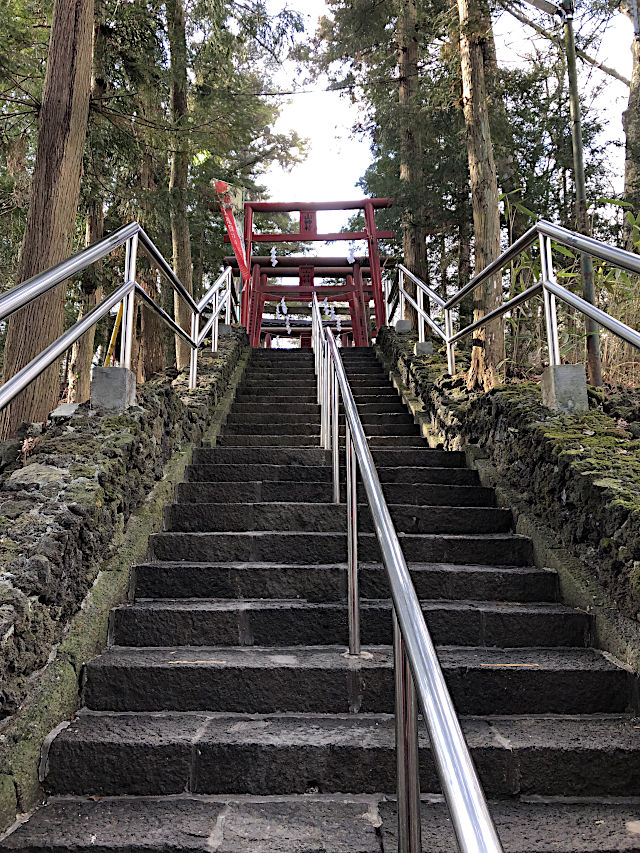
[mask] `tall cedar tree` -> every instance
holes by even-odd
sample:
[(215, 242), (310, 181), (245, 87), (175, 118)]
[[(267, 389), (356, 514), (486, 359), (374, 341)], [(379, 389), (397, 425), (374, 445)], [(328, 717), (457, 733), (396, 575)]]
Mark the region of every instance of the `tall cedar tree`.
[[(491, 30), (490, 12), (481, 0), (458, 0), (463, 109), (465, 118), (475, 239), (475, 265), (477, 273), (500, 255), (500, 224), (499, 197), (487, 105), (488, 94), (484, 69), (483, 44)], [(504, 328), (502, 320), (497, 320), (476, 331), (468, 380), (468, 387), (480, 386), (487, 390), (497, 384), (499, 364), (504, 360)], [(474, 305), (474, 319), (478, 319), (502, 302), (502, 279), (499, 273), (477, 289)]]
[[(418, 23), (417, 0), (398, 0), (398, 60), (399, 82), (398, 97), (400, 109), (400, 179), (403, 198), (402, 229), (402, 240), (404, 264), (424, 282), (427, 278), (426, 255), (426, 231), (424, 206), (416, 189), (422, 186), (423, 174), (423, 151), (420, 119), (420, 94), (418, 72)], [(413, 327), (417, 328), (417, 312), (408, 302), (405, 309)], [(407, 288), (415, 299), (417, 285), (407, 280)]]
[[(70, 254), (78, 204), (83, 149), (86, 135), (91, 78), (92, 37), (94, 14), (93, 0), (54, 0), (48, 60), (39, 119), (39, 132), (28, 217), (21, 248), (15, 281), (20, 282), (58, 263)], [(9, 321), (4, 362), (4, 380), (9, 379), (63, 332), (66, 287), (63, 283), (11, 317)], [(0, 432), (3, 437), (13, 434), (22, 421), (44, 420), (60, 397), (58, 364), (54, 364), (25, 390), (1, 415)]]
[[(193, 293), (193, 277), (190, 234), (187, 210), (187, 192), (189, 165), (189, 150), (187, 134), (178, 132), (187, 127), (188, 117), (187, 90), (188, 86), (187, 67), (187, 53), (184, 9), (182, 0), (170, 0), (167, 4), (167, 19), (171, 59), (171, 117), (174, 133), (171, 155), (171, 171), (169, 187), (171, 204), (170, 210), (174, 271), (188, 292)], [(174, 295), (174, 316), (180, 326), (190, 333), (190, 309), (176, 291)], [(190, 347), (176, 336), (176, 361), (178, 369), (182, 369), (189, 363)]]

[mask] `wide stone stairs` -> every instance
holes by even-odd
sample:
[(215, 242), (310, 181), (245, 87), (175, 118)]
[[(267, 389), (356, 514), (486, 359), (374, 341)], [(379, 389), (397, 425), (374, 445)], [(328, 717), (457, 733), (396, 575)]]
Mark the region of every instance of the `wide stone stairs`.
[[(395, 772), (391, 604), (367, 505), (361, 503), (359, 544), (363, 656), (347, 655), (345, 505), (332, 505), (330, 458), (319, 446), (319, 416), (311, 351), (254, 351), (217, 446), (199, 448), (166, 513), (165, 531), (151, 537), (148, 562), (134, 568), (133, 602), (112, 612), (110, 648), (84, 667), (82, 711), (52, 739), (42, 763), (50, 802), (0, 844), (0, 851), (206, 851), (264, 853), (386, 853), (395, 850)], [(512, 532), (511, 512), (496, 507), (493, 491), (482, 487), (462, 454), (428, 449), (371, 350), (350, 349), (343, 358), (388, 503), (462, 724), (505, 846), (508, 851), (640, 851), (640, 737), (634, 714), (635, 678), (608, 655), (590, 646), (590, 616), (559, 604), (556, 574), (533, 566), (531, 541)], [(423, 724), (420, 735), (424, 851), (456, 850), (447, 810), (441, 799)]]

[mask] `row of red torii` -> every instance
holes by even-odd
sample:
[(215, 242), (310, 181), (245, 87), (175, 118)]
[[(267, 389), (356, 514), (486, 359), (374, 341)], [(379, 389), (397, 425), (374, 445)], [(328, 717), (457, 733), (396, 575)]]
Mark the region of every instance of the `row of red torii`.
[[(263, 328), (267, 335), (284, 333), (281, 322), (273, 321), (264, 324), (263, 317), (265, 302), (279, 302), (283, 299), (302, 303), (309, 302), (315, 293), (320, 301), (348, 303), (351, 322), (343, 325), (343, 343), (352, 340), (354, 346), (367, 346), (370, 341), (370, 299), (374, 305), (375, 333), (387, 321), (378, 240), (394, 238), (394, 232), (376, 229), (375, 210), (391, 207), (392, 199), (376, 198), (344, 202), (293, 203), (270, 202), (246, 202), (244, 206), (244, 227), (243, 240), (238, 234), (225, 184), (218, 181), (216, 185), (228, 233), (226, 238), (233, 246), (234, 256), (225, 258), (225, 263), (240, 272), (242, 281), (241, 322), (247, 329), (252, 347), (259, 347)], [(274, 267), (272, 257), (253, 255), (253, 245), (261, 243), (323, 242), (367, 240), (369, 254), (363, 257), (279, 256)], [(364, 211), (365, 231), (318, 233), (317, 211), (336, 211), (341, 210)], [(295, 233), (257, 233), (254, 224), (256, 213), (299, 212), (299, 231)], [(301, 346), (310, 347), (311, 331), (309, 323), (290, 328), (293, 334), (300, 334)], [(298, 285), (276, 285), (273, 278), (298, 278)], [(344, 280), (337, 284), (315, 284), (315, 276)]]

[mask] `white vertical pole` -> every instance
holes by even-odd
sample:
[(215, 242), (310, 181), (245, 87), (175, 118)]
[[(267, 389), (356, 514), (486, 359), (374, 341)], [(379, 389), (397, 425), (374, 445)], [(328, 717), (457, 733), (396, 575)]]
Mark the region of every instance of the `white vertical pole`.
[[(191, 347), (190, 360), (190, 367), (189, 388), (192, 390), (196, 388), (197, 382), (198, 347)], [(197, 341), (199, 334), (199, 315), (193, 311), (191, 323), (191, 336), (193, 341)]]
[[(131, 370), (133, 340), (135, 331), (135, 290), (131, 290), (125, 302), (125, 312), (123, 318), (123, 323), (126, 328), (123, 366), (128, 369)], [(134, 234), (130, 241), (129, 250), (127, 260), (127, 280), (134, 283), (136, 279), (137, 248), (138, 246), (138, 235)]]

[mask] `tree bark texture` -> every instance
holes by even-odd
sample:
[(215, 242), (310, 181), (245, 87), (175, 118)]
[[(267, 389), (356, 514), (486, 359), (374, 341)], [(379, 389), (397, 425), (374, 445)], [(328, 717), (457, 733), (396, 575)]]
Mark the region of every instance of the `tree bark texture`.
[[(164, 325), (158, 315), (150, 308), (141, 303), (140, 312), (140, 327), (138, 361), (138, 380), (143, 381), (162, 371), (164, 367), (163, 341)], [(152, 211), (151, 198), (156, 187), (152, 154), (145, 145), (144, 138), (140, 138), (141, 153), (140, 168), (140, 196), (139, 205), (141, 226), (148, 232), (152, 220)], [(154, 269), (140, 258), (138, 273), (138, 280), (140, 284), (154, 300), (160, 304), (160, 291), (158, 277)], [(147, 92), (146, 103), (149, 110), (152, 101), (151, 93)]]
[[(70, 254), (78, 203), (83, 151), (87, 127), (90, 88), (94, 0), (54, 0), (49, 51), (39, 119), (39, 132), (29, 210), (15, 279), (20, 282), (58, 263)], [(4, 366), (5, 382), (63, 332), (66, 285), (62, 284), (12, 316), (9, 321)], [(21, 422), (44, 420), (60, 398), (60, 368), (57, 362), (29, 386), (2, 414), (0, 431), (4, 437), (13, 434)]]
[[(500, 222), (498, 189), (487, 107), (487, 90), (484, 70), (483, 45), (491, 25), (489, 13), (479, 0), (458, 0), (463, 106), (466, 130), (474, 227), (475, 268), (478, 273), (500, 254)], [(504, 360), (504, 336), (502, 320), (497, 320), (476, 331), (468, 380), (469, 388), (480, 387), (488, 390), (498, 383), (498, 365)], [(502, 282), (499, 273), (475, 290), (474, 319), (478, 319), (502, 302)]]
[[(90, 383), (91, 367), (95, 351), (95, 325), (73, 345), (68, 371), (69, 402), (78, 403), (86, 402), (90, 397)], [(95, 307), (102, 299), (103, 291), (100, 279), (102, 268), (102, 262), (98, 262), (85, 271), (81, 283), (81, 305), (78, 316), (78, 321)], [(86, 230), (86, 241), (87, 247), (104, 237), (104, 219), (102, 198), (97, 198), (91, 204), (88, 212)]]
[[(400, 135), (400, 178), (404, 205), (402, 219), (403, 264), (424, 282), (426, 277), (426, 231), (424, 207), (420, 202), (423, 178), (422, 159), (423, 155), (419, 113), (420, 109), (419, 96), (418, 61), (419, 51), (417, 9), (417, 0), (399, 0), (398, 15), (398, 57), (399, 79)], [(417, 314), (414, 308), (406, 302), (406, 319), (410, 320), (413, 328), (417, 328)], [(413, 282), (405, 280), (405, 288), (415, 299), (416, 287)]]
[[(627, 202), (631, 203), (633, 212), (636, 217), (640, 214), (640, 38), (634, 38), (632, 46), (633, 66), (629, 96), (627, 108), (623, 114), (623, 125), (625, 133), (625, 172), (624, 195)], [(639, 251), (633, 244), (633, 229), (625, 217), (624, 233), (625, 237), (625, 248), (630, 251)]]
[[(192, 262), (187, 203), (187, 190), (189, 161), (188, 140), (186, 131), (188, 107), (187, 98), (188, 85), (187, 70), (187, 57), (184, 8), (182, 0), (170, 0), (167, 4), (168, 30), (171, 58), (171, 84), (170, 93), (172, 122), (174, 131), (170, 173), (171, 223), (174, 271), (188, 292), (192, 294)], [(177, 323), (190, 334), (191, 311), (178, 295), (174, 294), (174, 315)], [(188, 366), (190, 355), (190, 348), (176, 336), (176, 359), (178, 370)]]
[[(95, 335), (96, 331), (95, 326), (90, 329), (73, 345), (69, 364), (68, 375), (69, 402), (78, 403), (86, 402), (90, 397), (90, 385), (91, 367), (95, 351)], [(107, 88), (104, 66), (104, 38), (101, 32), (104, 15), (103, 0), (94, 0), (93, 53), (90, 97), (94, 102), (105, 95)], [(102, 269), (102, 262), (98, 262), (85, 272), (80, 283), (81, 305), (78, 316), (78, 321), (101, 301), (103, 294), (101, 279)], [(86, 229), (86, 245), (90, 246), (104, 237), (104, 213), (101, 187), (96, 181), (92, 187), (92, 197), (88, 207)]]

